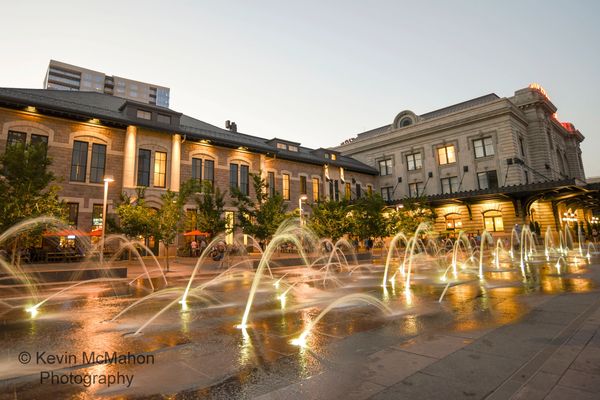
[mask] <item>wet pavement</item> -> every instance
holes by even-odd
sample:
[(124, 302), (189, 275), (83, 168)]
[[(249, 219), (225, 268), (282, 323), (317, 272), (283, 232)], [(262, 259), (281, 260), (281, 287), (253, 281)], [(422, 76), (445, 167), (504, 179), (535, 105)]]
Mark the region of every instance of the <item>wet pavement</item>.
[[(255, 272), (243, 263), (225, 276), (213, 265), (204, 267), (194, 280), (185, 310), (179, 302), (193, 266), (175, 262), (166, 287), (158, 275), (151, 280), (157, 291), (152, 294), (148, 280), (142, 277), (129, 284), (129, 279), (88, 282), (59, 293), (66, 285), (38, 285), (39, 299), (53, 295), (33, 318), (23, 309), (34, 304), (26, 287), (14, 288), (0, 293), (0, 399), (89, 398), (172, 398), (183, 399), (286, 398), (405, 399), (464, 398), (600, 398), (600, 324), (600, 260), (593, 257), (590, 264), (581, 259), (558, 274), (552, 264), (538, 259), (531, 262), (527, 282), (523, 282), (519, 269), (508, 266), (486, 273), (483, 281), (468, 271), (461, 271), (457, 281), (452, 283), (441, 303), (437, 302), (447, 283), (441, 282), (436, 262), (424, 259), (416, 263), (410, 291), (405, 291), (401, 281), (381, 288), (382, 266), (377, 263), (353, 270), (333, 268), (329, 271), (299, 267), (274, 269), (272, 280), (266, 272), (253, 303), (247, 331), (238, 329)], [(358, 293), (370, 296), (370, 304), (355, 299), (333, 308), (313, 327), (304, 348), (290, 344), (326, 307), (342, 297)], [(108, 364), (97, 360), (104, 355), (121, 357)], [(112, 384), (98, 382), (101, 376), (117, 380)], [(149, 294), (146, 299), (120, 315), (125, 309)], [(392, 313), (375, 307), (381, 301)], [(24, 352), (32, 356), (29, 361), (22, 359)], [(284, 302), (280, 296), (289, 289)]]

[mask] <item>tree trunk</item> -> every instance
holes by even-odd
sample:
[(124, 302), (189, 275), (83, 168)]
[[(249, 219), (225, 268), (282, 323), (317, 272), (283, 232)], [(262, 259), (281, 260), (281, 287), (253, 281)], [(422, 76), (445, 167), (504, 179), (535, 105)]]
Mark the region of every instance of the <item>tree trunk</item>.
[(166, 272), (169, 272), (169, 245), (165, 243), (164, 244), (166, 251)]

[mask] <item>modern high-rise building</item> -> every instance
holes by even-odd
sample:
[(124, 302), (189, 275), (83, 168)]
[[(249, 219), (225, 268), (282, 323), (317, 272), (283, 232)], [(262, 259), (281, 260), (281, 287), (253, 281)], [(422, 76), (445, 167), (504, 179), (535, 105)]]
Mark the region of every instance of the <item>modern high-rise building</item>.
[(71, 91), (88, 91), (109, 94), (123, 98), (168, 108), (169, 104), (170, 89), (166, 87), (124, 78), (116, 76), (109, 76), (104, 73), (76, 66), (53, 60), (51, 60), (44, 81), (44, 89), (62, 90)]

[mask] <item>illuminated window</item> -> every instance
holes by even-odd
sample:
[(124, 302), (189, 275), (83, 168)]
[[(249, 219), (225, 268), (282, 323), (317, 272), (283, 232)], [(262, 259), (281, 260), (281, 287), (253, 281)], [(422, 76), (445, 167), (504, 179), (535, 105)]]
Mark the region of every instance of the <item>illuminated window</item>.
[[(143, 110), (137, 110), (137, 118), (148, 120), (151, 120), (152, 114), (151, 112)], [(133, 95), (133, 93), (130, 94)], [(137, 94), (136, 95), (137, 97)]]
[(282, 191), (284, 201), (285, 200), (290, 200), (290, 175), (288, 174), (284, 174), (282, 175), (283, 181)]
[(92, 215), (92, 223), (93, 227), (100, 227), (102, 226), (102, 222), (103, 206), (102, 204), (93, 204)]
[(461, 229), (462, 227), (462, 222), (459, 214), (448, 214), (450, 215), (446, 215), (445, 219), (446, 223), (446, 229), (449, 230)]
[(350, 201), (351, 199), (351, 184), (347, 182), (346, 184), (345, 182), (345, 199), (346, 201)]
[(392, 173), (392, 160), (391, 158), (389, 159), (382, 160), (378, 161), (379, 165), (380, 176), (384, 176), (391, 175)]
[(331, 159), (335, 161), (337, 159), (337, 155), (335, 154), (331, 154)]
[(88, 149), (88, 142), (74, 141), (72, 155), (71, 169), (70, 180), (76, 182), (85, 182), (86, 178), (87, 159)]
[(442, 191), (443, 194), (447, 194), (454, 193), (458, 191), (458, 177), (450, 177), (448, 178), (443, 178), (441, 179)]
[(307, 180), (306, 176), (300, 176), (300, 193), (303, 194), (307, 194)]
[(367, 185), (367, 191), (368, 195), (372, 195), (373, 191), (372, 185)]
[(438, 148), (438, 154), (439, 164), (442, 165), (448, 164), (457, 162), (456, 161), (455, 154), (455, 149), (454, 145), (449, 145), (444, 147)]
[(289, 145), (288, 148), (289, 151), (294, 152), (298, 152), (298, 147), (293, 145)]
[(494, 149), (492, 139), (491, 137), (486, 137), (488, 138), (478, 139), (473, 141), (474, 152), (475, 154), (475, 158), (481, 158), (494, 155)]
[(495, 232), (504, 231), (503, 221), (501, 212), (493, 210), (484, 213), (484, 226), (486, 231), (491, 232)]
[(318, 178), (313, 178), (312, 180), (313, 200), (314, 202), (318, 202), (320, 197), (320, 182)]
[(91, 161), (90, 178), (90, 182), (97, 183), (103, 182), (104, 177), (105, 173), (106, 153), (106, 145), (100, 144), (92, 144), (92, 154)]
[(155, 152), (154, 171), (154, 186), (163, 188), (166, 187), (166, 177), (167, 155), (165, 152), (159, 152)]
[(145, 186), (145, 187), (149, 186), (150, 174), (151, 151), (144, 149), (139, 149), (138, 154), (138, 168), (137, 185), (140, 186)]
[(422, 158), (421, 153), (413, 153), (415, 154), (410, 154), (406, 156), (407, 163), (407, 167), (409, 171), (413, 170), (417, 170), (422, 168)]
[(287, 150), (287, 145), (284, 143), (277, 143), (277, 149), (286, 150)]

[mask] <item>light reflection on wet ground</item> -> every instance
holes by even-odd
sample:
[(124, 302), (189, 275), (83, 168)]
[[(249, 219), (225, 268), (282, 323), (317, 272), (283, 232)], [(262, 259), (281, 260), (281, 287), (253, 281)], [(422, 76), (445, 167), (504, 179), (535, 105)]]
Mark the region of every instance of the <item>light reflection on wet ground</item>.
[[(148, 283), (141, 279), (128, 286), (127, 281), (84, 284), (44, 305), (35, 319), (31, 319), (22, 309), (2, 310), (0, 337), (0, 398), (28, 398), (42, 397), (50, 390), (56, 398), (84, 398), (103, 396), (147, 397), (159, 393), (179, 393), (180, 398), (245, 397), (258, 382), (270, 387), (278, 387), (320, 373), (330, 361), (345, 355), (343, 338), (359, 337), (362, 332), (375, 331), (382, 338), (409, 338), (426, 332), (481, 330), (518, 320), (530, 309), (529, 300), (545, 295), (567, 292), (581, 293), (593, 290), (597, 285), (589, 274), (594, 266), (581, 263), (558, 275), (551, 263), (531, 263), (529, 280), (524, 284), (519, 270), (487, 272), (484, 281), (461, 270), (459, 274), (460, 285), (451, 285), (441, 305), (437, 301), (446, 284), (440, 281), (437, 269), (417, 268), (410, 291), (406, 291), (401, 280), (384, 290), (381, 286), (382, 266), (356, 269), (351, 276), (346, 272), (331, 272), (329, 276), (337, 279), (324, 280), (322, 276), (306, 277), (307, 268), (282, 268), (274, 271), (275, 279), (288, 274), (279, 289), (274, 289), (273, 281), (265, 277), (251, 312), (251, 325), (246, 333), (235, 327), (240, 321), (253, 273), (249, 271), (238, 273), (239, 279), (230, 279), (206, 289), (211, 298), (208, 302), (193, 298), (188, 299), (189, 310), (183, 311), (178, 303), (159, 317), (139, 335), (131, 335), (150, 318), (181, 295), (181, 291), (173, 291), (139, 305), (115, 321), (110, 320), (134, 301), (148, 294)], [(49, 366), (18, 363), (17, 356), (21, 351), (79, 354), (85, 351), (150, 354), (155, 356), (153, 365), (126, 365), (104, 364), (91, 366), (73, 365)], [(39, 384), (39, 371), (62, 368), (66, 371), (95, 374), (135, 374), (132, 389), (95, 385), (88, 388), (73, 386)], [(308, 338), (308, 348), (301, 349), (289, 344), (331, 302), (349, 293), (366, 293), (382, 301), (395, 311), (394, 316), (387, 316), (371, 307), (357, 304), (335, 308), (322, 319)], [(184, 287), (186, 280), (181, 277), (170, 280), (170, 287)], [(283, 308), (279, 296), (292, 284)], [(7, 302), (18, 304), (15, 294), (11, 292)], [(58, 287), (40, 291), (54, 294)], [(198, 284), (208, 279), (205, 274)], [(160, 279), (153, 282), (159, 288)]]

